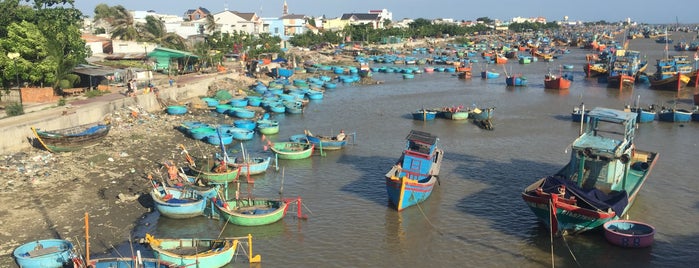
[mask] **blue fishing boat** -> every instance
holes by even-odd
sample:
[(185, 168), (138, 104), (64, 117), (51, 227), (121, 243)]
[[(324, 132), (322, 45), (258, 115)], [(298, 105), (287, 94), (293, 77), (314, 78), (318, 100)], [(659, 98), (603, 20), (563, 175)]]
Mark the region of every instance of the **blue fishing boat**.
[(509, 86), (525, 86), (528, 84), (527, 79), (527, 78), (520, 75), (513, 75), (511, 76), (506, 76), (506, 85)]
[(248, 119), (239, 119), (241, 120), (236, 120), (234, 121), (234, 125), (235, 127), (249, 130), (253, 130), (255, 129), (257, 125), (256, 121), (255, 121)]
[(481, 78), (484, 79), (494, 79), (499, 77), (500, 75), (500, 74), (496, 72), (486, 71), (482, 71), (481, 74)]
[(154, 183), (154, 188), (150, 193), (153, 200), (155, 208), (164, 216), (169, 218), (180, 219), (191, 218), (202, 215), (207, 204), (207, 199), (203, 197), (200, 193), (193, 189), (183, 189), (165, 186), (156, 187)]
[(187, 107), (183, 106), (179, 106), (175, 105), (176, 106), (168, 106), (166, 110), (168, 114), (175, 115), (181, 115), (187, 113)]
[[(233, 139), (238, 140), (250, 140), (253, 138), (254, 134), (254, 130), (250, 130), (242, 128), (230, 128), (226, 133), (231, 135)], [(225, 137), (225, 132), (224, 135)]]
[(257, 123), (257, 127), (258, 131), (262, 134), (270, 135), (277, 134), (279, 131), (279, 122), (276, 120), (262, 119), (264, 120), (258, 120)]
[(227, 161), (229, 165), (236, 167), (240, 167), (240, 175), (255, 175), (263, 173), (267, 170), (269, 166), (271, 161), (271, 157), (250, 157), (248, 156), (244, 157), (234, 157), (228, 161)]
[(67, 240), (57, 239), (45, 239), (26, 243), (18, 247), (13, 251), (13, 255), (19, 267), (34, 268), (58, 268), (65, 267), (70, 263), (72, 268), (72, 258), (73, 244)]
[(657, 153), (637, 149), (634, 142), (637, 114), (608, 108), (595, 108), (589, 114), (589, 120), (583, 133), (573, 141), (569, 163), (554, 175), (542, 178), (525, 188), (522, 194), (522, 198), (536, 216), (555, 234), (575, 234), (599, 228), (607, 222), (620, 218), (628, 212), (643, 185), (658, 159)]
[(325, 150), (339, 150), (343, 148), (347, 145), (347, 139), (344, 130), (340, 130), (339, 134), (334, 136), (314, 135), (309, 130), (304, 130), (305, 138), (311, 143), (315, 144), (317, 148)]
[(655, 108), (655, 105), (652, 105), (652, 104), (647, 107), (640, 107), (639, 105), (640, 95), (639, 95), (633, 107), (627, 107), (629, 111), (634, 112), (632, 113), (637, 113), (637, 119), (638, 123), (646, 123), (655, 121), (655, 120), (657, 116), (657, 112)]
[(571, 112), (571, 117), (573, 122), (582, 122), (584, 118), (584, 122), (588, 122), (588, 115), (590, 111), (585, 109), (584, 103), (581, 103), (581, 105), (574, 107), (572, 114)]
[(396, 163), (385, 175), (386, 187), (389, 200), (395, 207), (399, 211), (424, 201), (430, 196), (435, 185), (438, 181), (438, 176), (443, 156), (443, 152), (438, 146), (439, 139), (435, 136), (429, 133), (413, 130), (409, 134), (406, 138), (406, 145), (401, 156)]
[(415, 120), (428, 121), (436, 119), (437, 111), (422, 108), (412, 113), (412, 118)]
[(692, 112), (686, 109), (670, 108), (663, 108), (658, 113), (658, 120), (666, 122), (690, 122), (692, 119)]

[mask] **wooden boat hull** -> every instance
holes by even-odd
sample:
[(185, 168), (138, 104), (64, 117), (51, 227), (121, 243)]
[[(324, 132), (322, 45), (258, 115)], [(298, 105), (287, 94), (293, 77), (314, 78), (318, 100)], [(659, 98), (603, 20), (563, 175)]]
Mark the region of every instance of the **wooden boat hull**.
[(79, 150), (83, 148), (95, 145), (101, 141), (109, 132), (111, 128), (111, 124), (107, 123), (108, 124), (91, 124), (51, 131), (44, 131), (33, 127), (31, 128), (40, 145), (49, 152), (66, 152)]
[[(406, 177), (397, 178), (391, 175), (386, 175), (386, 187), (389, 200), (395, 207), (399, 211), (425, 201), (430, 196), (437, 181), (437, 176), (429, 176), (428, 180), (422, 181), (411, 180)], [(392, 170), (387, 174), (395, 174), (397, 171)]]
[(288, 205), (287, 203), (280, 200), (264, 199), (242, 199), (238, 200), (230, 200), (225, 202), (225, 207), (221, 201), (216, 202), (216, 207), (219, 209), (220, 215), (230, 223), (241, 226), (258, 226), (270, 224), (280, 221), (286, 213)]
[(481, 108), (483, 109), (477, 108), (475, 109), (469, 113), (469, 117), (475, 120), (486, 120), (492, 118), (495, 107), (490, 107), (488, 108)]
[(611, 243), (618, 246), (630, 248), (642, 248), (651, 246), (654, 240), (654, 236), (656, 232), (654, 227), (648, 224), (635, 221), (625, 220), (615, 220), (604, 223), (603, 227), (605, 231), (605, 238)]
[(613, 88), (624, 89), (633, 88), (633, 87), (635, 83), (635, 78), (634, 76), (626, 75), (620, 74), (622, 75), (611, 76), (607, 77), (607, 87), (609, 88)]
[(235, 181), (238, 177), (240, 170), (240, 168), (229, 166), (227, 168), (224, 172), (215, 172), (215, 166), (219, 165), (212, 161), (200, 161), (196, 163), (196, 167), (190, 165), (189, 168), (193, 172), (195, 176), (208, 182), (208, 183), (219, 184), (223, 184)]
[(670, 122), (690, 122), (692, 119), (692, 112), (689, 111), (684, 109), (674, 109), (672, 110), (663, 110), (658, 113), (658, 119), (659, 121)]
[(18, 247), (13, 251), (13, 255), (17, 263), (20, 267), (53, 268), (57, 268), (64, 267), (68, 264), (72, 264), (71, 254), (73, 249), (73, 244), (67, 240), (57, 239), (45, 239), (26, 243)]
[(222, 267), (231, 262), (235, 254), (238, 240), (230, 240), (190, 239), (184, 238), (182, 239), (157, 239), (155, 243), (153, 240), (149, 241), (150, 246), (153, 250), (156, 259), (175, 264), (190, 267), (200, 267), (215, 268)]
[(649, 80), (651, 89), (662, 90), (677, 91), (685, 87), (689, 82), (689, 77), (683, 74), (679, 75), (675, 75), (664, 79), (659, 79), (653, 75)]
[(435, 111), (423, 110), (419, 110), (417, 111), (412, 113), (412, 117), (414, 120), (427, 121), (435, 120), (437, 112)]
[(255, 175), (264, 173), (268, 168), (271, 161), (271, 157), (264, 158), (262, 157), (254, 157), (248, 160), (248, 164), (243, 161), (238, 161), (239, 159), (238, 157), (234, 157), (229, 165), (240, 168), (240, 173), (243, 175)]
[(154, 202), (154, 206), (160, 213), (162, 215), (169, 218), (177, 219), (194, 218), (203, 214), (207, 204), (207, 199), (197, 192), (193, 190), (188, 191), (172, 187), (165, 187), (166, 191), (161, 191), (161, 189), (153, 189), (150, 194)]
[(571, 84), (571, 81), (562, 77), (558, 77), (554, 79), (551, 79), (548, 78), (544, 80), (545, 88), (548, 89), (569, 89)]
[(270, 149), (277, 154), (278, 159), (292, 160), (296, 160), (308, 158), (312, 155), (313, 150), (315, 146), (311, 143), (289, 142), (278, 142), (273, 144), (273, 145)]
[(454, 120), (465, 120), (469, 118), (469, 112), (467, 111), (459, 111), (455, 112), (445, 111), (443, 114), (444, 118)]
[(308, 135), (307, 133), (306, 138), (312, 144), (316, 145), (316, 148), (321, 148), (324, 150), (339, 150), (345, 147), (347, 143), (347, 139), (338, 140), (334, 137), (328, 136), (324, 136)]
[(140, 258), (141, 262), (138, 264), (134, 258), (99, 258), (97, 259), (90, 259), (89, 267), (96, 268), (131, 268), (135, 267), (148, 268), (169, 268), (182, 267), (184, 266), (177, 265), (164, 261), (151, 258)]

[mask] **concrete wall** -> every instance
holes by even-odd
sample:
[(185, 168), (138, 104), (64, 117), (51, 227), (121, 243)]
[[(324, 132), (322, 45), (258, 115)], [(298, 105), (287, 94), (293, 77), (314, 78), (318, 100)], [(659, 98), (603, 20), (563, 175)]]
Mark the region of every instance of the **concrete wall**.
[[(31, 112), (18, 116), (8, 117), (0, 119), (0, 132), (2, 136), (0, 140), (0, 154), (5, 154), (31, 148), (30, 139), (34, 138), (31, 127), (47, 130), (53, 130), (93, 123), (103, 119), (107, 115), (131, 106), (140, 107), (149, 112), (157, 112), (162, 110), (157, 100), (153, 94), (147, 94), (134, 97), (120, 97), (107, 101), (97, 101), (70, 107), (55, 107), (47, 106), (42, 110)], [(205, 95), (211, 82), (228, 75), (214, 75), (192, 82), (188, 82), (177, 87), (160, 88), (160, 98), (164, 100), (182, 100)]]

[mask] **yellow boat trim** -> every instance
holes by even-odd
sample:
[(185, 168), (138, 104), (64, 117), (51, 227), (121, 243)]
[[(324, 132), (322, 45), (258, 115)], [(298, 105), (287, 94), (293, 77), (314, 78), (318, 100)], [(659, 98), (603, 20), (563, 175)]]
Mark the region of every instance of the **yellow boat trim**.
[(34, 135), (35, 135), (37, 139), (44, 148), (48, 151), (52, 153), (54, 152), (43, 142), (43, 141), (38, 134), (37, 129), (36, 131), (35, 127), (31, 127), (32, 130)]

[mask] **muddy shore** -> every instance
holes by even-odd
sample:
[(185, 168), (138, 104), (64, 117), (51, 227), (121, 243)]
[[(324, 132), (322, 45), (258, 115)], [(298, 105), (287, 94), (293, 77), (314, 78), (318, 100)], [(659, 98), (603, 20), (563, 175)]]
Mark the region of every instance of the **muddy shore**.
[[(0, 155), (0, 173), (4, 179), (0, 186), (0, 253), (0, 267), (17, 267), (12, 253), (15, 248), (30, 241), (53, 238), (66, 239), (83, 248), (85, 244), (85, 213), (89, 213), (90, 251), (92, 256), (108, 256), (118, 245), (127, 243), (137, 225), (148, 225), (144, 220), (154, 208), (149, 193), (152, 188), (147, 176), (160, 170), (164, 161), (170, 160), (182, 165), (184, 161), (176, 145), (180, 143), (192, 144), (191, 140), (176, 129), (180, 122), (190, 120), (213, 121), (218, 119), (210, 116), (208, 110), (192, 110), (186, 115), (169, 115), (162, 111), (140, 111), (135, 114), (128, 108), (109, 115), (113, 126), (108, 136), (97, 145), (74, 152), (54, 154), (38, 148), (31, 148), (16, 152), (10, 152)], [(233, 94), (259, 80), (265, 82), (272, 79), (267, 77), (251, 78), (236, 74), (223, 79), (216, 79), (208, 85), (210, 94), (221, 89), (227, 89)], [(348, 57), (326, 57), (315, 55), (315, 59), (305, 55), (310, 60), (351, 64), (352, 59)], [(200, 142), (197, 148), (189, 148), (191, 152), (216, 151), (214, 147)], [(199, 99), (177, 100), (181, 103), (193, 103)], [(295, 75), (294, 78), (304, 78), (304, 75)], [(197, 81), (185, 81), (191, 85)]]

